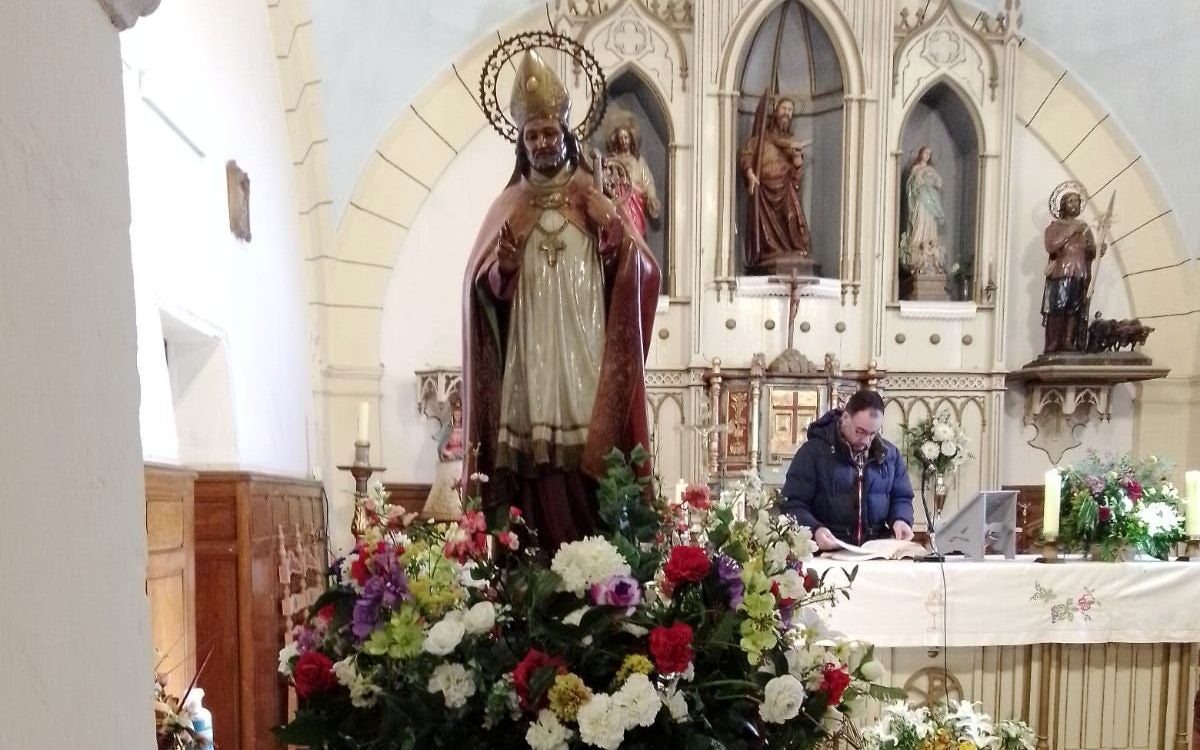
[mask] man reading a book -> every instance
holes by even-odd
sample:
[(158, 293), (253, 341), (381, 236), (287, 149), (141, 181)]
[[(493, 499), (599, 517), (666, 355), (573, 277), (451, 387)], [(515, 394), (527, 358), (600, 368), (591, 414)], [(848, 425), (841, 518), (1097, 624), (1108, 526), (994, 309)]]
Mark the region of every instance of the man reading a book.
[(796, 453), (787, 472), (780, 509), (813, 530), (814, 540), (822, 550), (838, 549), (838, 540), (856, 545), (877, 538), (913, 539), (913, 492), (904, 461), (898, 448), (880, 435), (884, 416), (884, 405), (879, 393), (862, 389), (853, 395), (843, 408), (831, 410), (807, 427), (807, 440)]

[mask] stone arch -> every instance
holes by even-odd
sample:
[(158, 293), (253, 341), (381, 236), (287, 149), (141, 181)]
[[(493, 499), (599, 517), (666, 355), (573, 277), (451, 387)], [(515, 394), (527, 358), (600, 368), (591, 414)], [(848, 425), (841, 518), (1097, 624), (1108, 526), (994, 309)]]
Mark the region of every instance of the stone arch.
[(891, 146), (893, 150), (900, 150), (901, 141), (905, 127), (908, 123), (913, 112), (925, 95), (940, 85), (945, 85), (958, 99), (970, 117), (978, 153), (982, 154), (987, 153), (987, 134), (978, 108), (969, 95), (952, 77), (940, 75), (924, 83), (905, 105), (900, 120), (900, 127), (896, 130)]

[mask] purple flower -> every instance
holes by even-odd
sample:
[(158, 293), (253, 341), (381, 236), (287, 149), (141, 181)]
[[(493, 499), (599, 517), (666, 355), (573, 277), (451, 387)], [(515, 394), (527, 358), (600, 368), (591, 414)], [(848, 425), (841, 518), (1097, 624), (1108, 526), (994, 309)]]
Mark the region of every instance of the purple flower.
[(591, 587), (590, 593), (594, 604), (601, 606), (623, 607), (632, 610), (641, 600), (641, 595), (639, 583), (634, 577), (619, 575), (614, 576), (603, 582), (595, 584)]
[(729, 598), (730, 607), (735, 609), (742, 603), (744, 592), (744, 585), (740, 577), (741, 569), (737, 562), (728, 556), (723, 554), (717, 557), (715, 571), (719, 584), (726, 588)]
[(399, 561), (389, 556), (380, 556), (371, 558), (371, 575), (365, 583), (363, 592), (356, 602), (352, 614), (352, 632), (360, 641), (367, 638), (379, 623), (381, 606), (394, 610), (401, 602), (410, 598), (405, 572)]

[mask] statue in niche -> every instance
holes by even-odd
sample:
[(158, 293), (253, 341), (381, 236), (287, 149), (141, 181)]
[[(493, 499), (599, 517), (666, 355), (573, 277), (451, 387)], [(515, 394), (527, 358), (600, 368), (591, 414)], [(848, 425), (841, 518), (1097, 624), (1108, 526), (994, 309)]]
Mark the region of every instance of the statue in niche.
[[(601, 190), (591, 166), (582, 162), (580, 144), (587, 134), (569, 129), (570, 101), (566, 88), (550, 66), (528, 46), (518, 67), (511, 103), (512, 122), (501, 112), (488, 110), (497, 130), (517, 144), (514, 174), (485, 217), (464, 277), (464, 425), (471, 466), (464, 470), (489, 475), (480, 489), (485, 510), (502, 513), (507, 506), (520, 507), (546, 553), (594, 532), (597, 522), (596, 491), (606, 468), (605, 457), (615, 448), (627, 453), (637, 445), (650, 446), (644, 371), (658, 295), (660, 271), (652, 253), (628, 217)], [(554, 37), (572, 56), (586, 53), (566, 37)], [(508, 62), (494, 53), (487, 70)], [(590, 115), (579, 131), (593, 127)], [(486, 101), (495, 108), (494, 89)], [(497, 78), (485, 76), (485, 88)]]
[[(916, 279), (918, 298), (945, 298), (945, 249), (943, 242), (946, 220), (942, 199), (942, 178), (933, 165), (931, 148), (927, 145), (920, 147), (909, 168), (904, 193), (908, 224), (900, 239), (900, 262)], [(921, 277), (935, 279), (934, 289), (926, 290)]]
[(648, 219), (657, 223), (662, 217), (662, 207), (657, 194), (654, 177), (640, 150), (641, 145), (638, 125), (632, 114), (627, 112), (612, 112), (609, 116), (609, 130), (605, 138), (606, 154), (603, 161), (605, 193), (613, 197), (618, 204), (624, 207), (631, 221), (641, 236), (645, 237)]
[(739, 150), (738, 165), (743, 175), (749, 197), (744, 252), (746, 271), (752, 274), (786, 274), (793, 270), (804, 276), (812, 275), (814, 268), (809, 227), (801, 201), (801, 181), (804, 170), (804, 149), (810, 142), (797, 142), (791, 133), (795, 106), (791, 99), (764, 93), (756, 109), (753, 134)]
[(1044, 232), (1044, 245), (1049, 259), (1044, 271), (1045, 283), (1041, 310), (1045, 336), (1044, 354), (1085, 351), (1088, 325), (1088, 313), (1093, 279), (1092, 264), (1098, 252), (1103, 253), (1107, 244), (1098, 245), (1089, 224), (1079, 218), (1083, 205), (1081, 193), (1076, 191), (1071, 182), (1058, 187), (1051, 198), (1050, 210), (1054, 218)]

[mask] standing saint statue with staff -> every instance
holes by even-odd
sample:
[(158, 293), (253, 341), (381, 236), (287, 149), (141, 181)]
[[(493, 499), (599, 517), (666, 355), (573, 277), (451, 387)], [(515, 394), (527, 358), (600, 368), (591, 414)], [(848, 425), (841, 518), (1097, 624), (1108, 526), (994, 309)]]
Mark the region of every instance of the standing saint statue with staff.
[(1050, 209), (1054, 218), (1044, 232), (1044, 243), (1048, 258), (1044, 273), (1046, 279), (1041, 309), (1043, 325), (1045, 329), (1045, 354), (1086, 351), (1089, 307), (1094, 287), (1093, 262), (1107, 250), (1106, 231), (1112, 215), (1112, 200), (1105, 216), (1101, 219), (1102, 237), (1099, 244), (1087, 223), (1079, 218), (1084, 204), (1082, 187), (1074, 183), (1063, 183), (1053, 193), (1050, 200)]
[[(466, 473), (489, 476), (480, 489), (486, 510), (520, 507), (545, 551), (595, 531), (597, 481), (606, 469), (605, 458), (614, 448), (627, 452), (637, 445), (649, 446), (644, 369), (661, 275), (656, 261), (627, 214), (596, 186), (597, 178), (579, 148), (602, 115), (606, 85), (593, 56), (571, 39), (548, 32), (528, 32), (503, 42), (487, 61), (481, 87), (484, 107), (494, 127), (517, 145), (513, 177), (487, 213), (469, 262), (464, 282), (464, 404), (466, 443), (477, 451)], [(541, 47), (572, 54), (592, 83), (592, 108), (574, 132), (569, 125), (570, 97), (558, 76), (535, 50)], [(512, 57), (521, 54), (511, 98), (511, 120), (498, 108), (496, 79)]]

